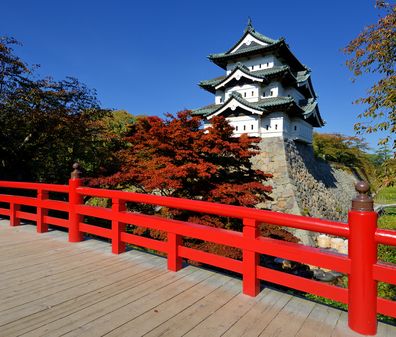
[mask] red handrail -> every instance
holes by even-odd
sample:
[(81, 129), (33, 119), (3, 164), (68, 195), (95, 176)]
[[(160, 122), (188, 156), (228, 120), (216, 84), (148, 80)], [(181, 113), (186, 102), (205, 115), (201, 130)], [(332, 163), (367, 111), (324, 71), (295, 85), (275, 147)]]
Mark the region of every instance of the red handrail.
[[(168, 269), (174, 271), (182, 269), (182, 259), (186, 258), (242, 274), (243, 280), (243, 293), (254, 297), (260, 290), (260, 279), (325, 297), (348, 304), (349, 325), (355, 331), (365, 334), (376, 334), (376, 313), (382, 313), (396, 318), (396, 302), (377, 297), (377, 281), (381, 281), (396, 284), (396, 265), (377, 263), (377, 243), (396, 246), (396, 232), (376, 228), (377, 216), (375, 212), (350, 210), (348, 223), (344, 223), (229, 205), (184, 199), (112, 190), (81, 187), (81, 179), (75, 178), (69, 180), (69, 185), (59, 185), (0, 181), (0, 188), (31, 190), (37, 192), (37, 197), (29, 197), (12, 194), (0, 194), (0, 202), (9, 203), (9, 208), (0, 208), (0, 215), (9, 216), (11, 226), (19, 225), (21, 219), (37, 221), (37, 232), (46, 232), (49, 224), (69, 228), (69, 241), (76, 242), (83, 240), (83, 233), (89, 233), (112, 240), (112, 250), (116, 255), (124, 252), (127, 243), (163, 252), (168, 255)], [(345, 237), (349, 238), (349, 251), (348, 255), (334, 253), (316, 248), (259, 236), (258, 227), (260, 223), (290, 227)], [(144, 203), (214, 215), (243, 219), (243, 232), (210, 227), (204, 225), (126, 211), (126, 202)], [(338, 271), (348, 275), (348, 289), (293, 275), (260, 266), (259, 259), (260, 254), (267, 254)], [(190, 237), (242, 249), (243, 257), (241, 261), (182, 246), (182, 237)], [(143, 237), (126, 232), (126, 223), (164, 231), (167, 235), (167, 241), (160, 241)], [(83, 205), (83, 196), (98, 197), (112, 199), (112, 208), (106, 208)], [(84, 223), (84, 215), (110, 220), (112, 224), (111, 229), (103, 228)], [(68, 201), (49, 200), (49, 192), (64, 193), (68, 195)], [(68, 213), (68, 220), (48, 215), (48, 210), (56, 210)], [(20, 206), (36, 206), (36, 213), (21, 211)]]

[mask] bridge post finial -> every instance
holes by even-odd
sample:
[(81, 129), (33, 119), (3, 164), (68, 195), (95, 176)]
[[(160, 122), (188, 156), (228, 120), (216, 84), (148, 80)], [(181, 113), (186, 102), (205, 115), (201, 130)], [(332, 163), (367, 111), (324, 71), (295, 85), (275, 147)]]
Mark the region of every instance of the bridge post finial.
[(351, 210), (356, 211), (367, 211), (369, 212), (374, 210), (373, 203), (373, 199), (367, 194), (369, 190), (369, 184), (364, 181), (360, 181), (355, 184), (355, 188), (358, 193), (358, 194), (352, 201), (352, 205)]
[(72, 167), (73, 167), (73, 171), (71, 173), (71, 179), (77, 179), (81, 178), (81, 175), (82, 173), (80, 169), (80, 165), (77, 161), (76, 163), (74, 163)]
[(377, 330), (377, 283), (373, 273), (373, 267), (377, 261), (377, 244), (375, 238), (377, 223), (377, 213), (373, 211), (373, 199), (367, 195), (369, 188), (369, 183), (362, 181), (358, 181), (355, 186), (358, 195), (352, 201), (352, 205), (351, 209), (348, 213), (349, 238), (348, 253), (348, 257), (350, 261), (350, 272), (348, 278), (348, 324), (351, 329), (361, 334), (368, 335), (375, 335)]

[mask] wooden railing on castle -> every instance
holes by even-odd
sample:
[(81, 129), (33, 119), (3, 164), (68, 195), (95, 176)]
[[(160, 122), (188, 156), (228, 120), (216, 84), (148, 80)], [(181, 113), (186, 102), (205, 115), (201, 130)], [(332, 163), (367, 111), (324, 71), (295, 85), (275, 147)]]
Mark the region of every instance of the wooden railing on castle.
[[(376, 335), (377, 321), (377, 313), (396, 317), (396, 302), (377, 297), (377, 281), (396, 284), (396, 265), (377, 262), (377, 244), (396, 246), (396, 231), (377, 229), (377, 215), (372, 209), (372, 200), (366, 195), (369, 186), (364, 183), (357, 184), (358, 196), (353, 200), (347, 223), (335, 222), (313, 218), (214, 203), (112, 190), (83, 187), (76, 165), (68, 185), (0, 181), (0, 188), (7, 188), (7, 194), (0, 194), (0, 203), (9, 204), (0, 209), (0, 215), (9, 216), (11, 226), (16, 226), (20, 224), (21, 219), (36, 221), (38, 233), (48, 232), (48, 225), (60, 226), (68, 229), (70, 243), (82, 241), (84, 232), (112, 240), (112, 253), (119, 254), (124, 252), (127, 244), (139, 246), (166, 253), (168, 269), (175, 272), (181, 269), (183, 258), (222, 268), (242, 275), (243, 294), (256, 297), (260, 290), (260, 280), (266, 281), (328, 298), (348, 305), (349, 326), (352, 330), (364, 334)], [(259, 236), (258, 227), (259, 223), (296, 228), (350, 239), (348, 255), (334, 253), (316, 248)], [(244, 229), (240, 232), (210, 227), (203, 225), (127, 211), (126, 202), (150, 204), (220, 216), (242, 219)], [(260, 266), (260, 254), (265, 254), (330, 269), (348, 275), (348, 288), (344, 288)], [(243, 254), (241, 261), (201, 251), (183, 246), (183, 237), (194, 238), (241, 249)], [(161, 230), (167, 234), (167, 241), (160, 241), (132, 234), (126, 231), (126, 224)], [(85, 196), (111, 199), (112, 208), (96, 207), (84, 205), (83, 200)], [(96, 226), (84, 223), (84, 216), (111, 220), (111, 229)], [(50, 192), (62, 193), (68, 196), (64, 202), (48, 198)], [(60, 211), (68, 214), (67, 219), (49, 215), (48, 210)], [(28, 190), (36, 192), (36, 197), (21, 196), (16, 190)], [(20, 206), (32, 206), (35, 212), (22, 211)]]

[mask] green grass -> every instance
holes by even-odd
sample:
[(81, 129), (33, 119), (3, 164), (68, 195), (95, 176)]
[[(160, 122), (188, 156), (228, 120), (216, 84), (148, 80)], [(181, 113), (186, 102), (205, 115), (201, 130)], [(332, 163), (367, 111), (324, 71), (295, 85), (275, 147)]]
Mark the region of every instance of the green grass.
[(387, 204), (396, 203), (396, 187), (387, 187), (385, 188), (384, 188), (379, 191), (378, 192), (374, 198), (374, 200), (376, 203), (383, 204)]
[[(391, 208), (386, 210), (385, 214), (379, 218), (378, 227), (383, 229), (396, 230), (396, 209)], [(396, 247), (389, 246), (383, 245), (378, 245), (378, 260), (385, 262), (390, 263), (396, 264)], [(378, 285), (378, 296), (383, 298), (392, 299), (396, 298), (396, 286), (387, 283), (379, 282)], [(380, 319), (396, 324), (396, 319), (385, 316), (380, 315)], [(393, 188), (395, 192), (396, 194), (396, 188)]]

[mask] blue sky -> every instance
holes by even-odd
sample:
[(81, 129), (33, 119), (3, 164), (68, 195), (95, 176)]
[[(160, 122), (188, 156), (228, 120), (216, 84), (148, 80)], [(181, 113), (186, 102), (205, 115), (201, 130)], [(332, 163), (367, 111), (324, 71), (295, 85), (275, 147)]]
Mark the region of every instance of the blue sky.
[[(313, 83), (319, 98), (319, 107), (327, 124), (320, 132), (337, 132), (353, 136), (353, 126), (362, 107), (352, 105), (353, 100), (365, 94), (371, 83), (369, 79), (359, 79), (355, 84), (351, 82), (352, 75), (345, 65), (345, 57), (340, 50), (367, 25), (376, 21), (379, 13), (374, 7), (374, 0), (342, 0), (322, 1), (312, 0), (190, 1), (120, 1), (65, 0), (59, 1), (7, 1), (2, 4), (2, 18), (0, 22), (0, 35), (13, 36), (24, 44), (15, 52), (30, 64), (40, 64), (39, 75), (50, 75), (57, 79), (72, 75), (96, 90), (100, 101), (104, 107), (126, 110), (133, 114), (161, 115), (166, 112), (173, 113), (186, 108), (193, 109), (213, 102), (213, 96), (197, 86), (198, 81), (223, 75), (223, 70), (206, 59), (208, 54), (226, 51), (241, 37), (249, 16), (256, 30), (272, 38), (284, 37), (297, 57), (312, 70)], [(378, 135), (365, 137), (372, 147), (376, 145)]]

